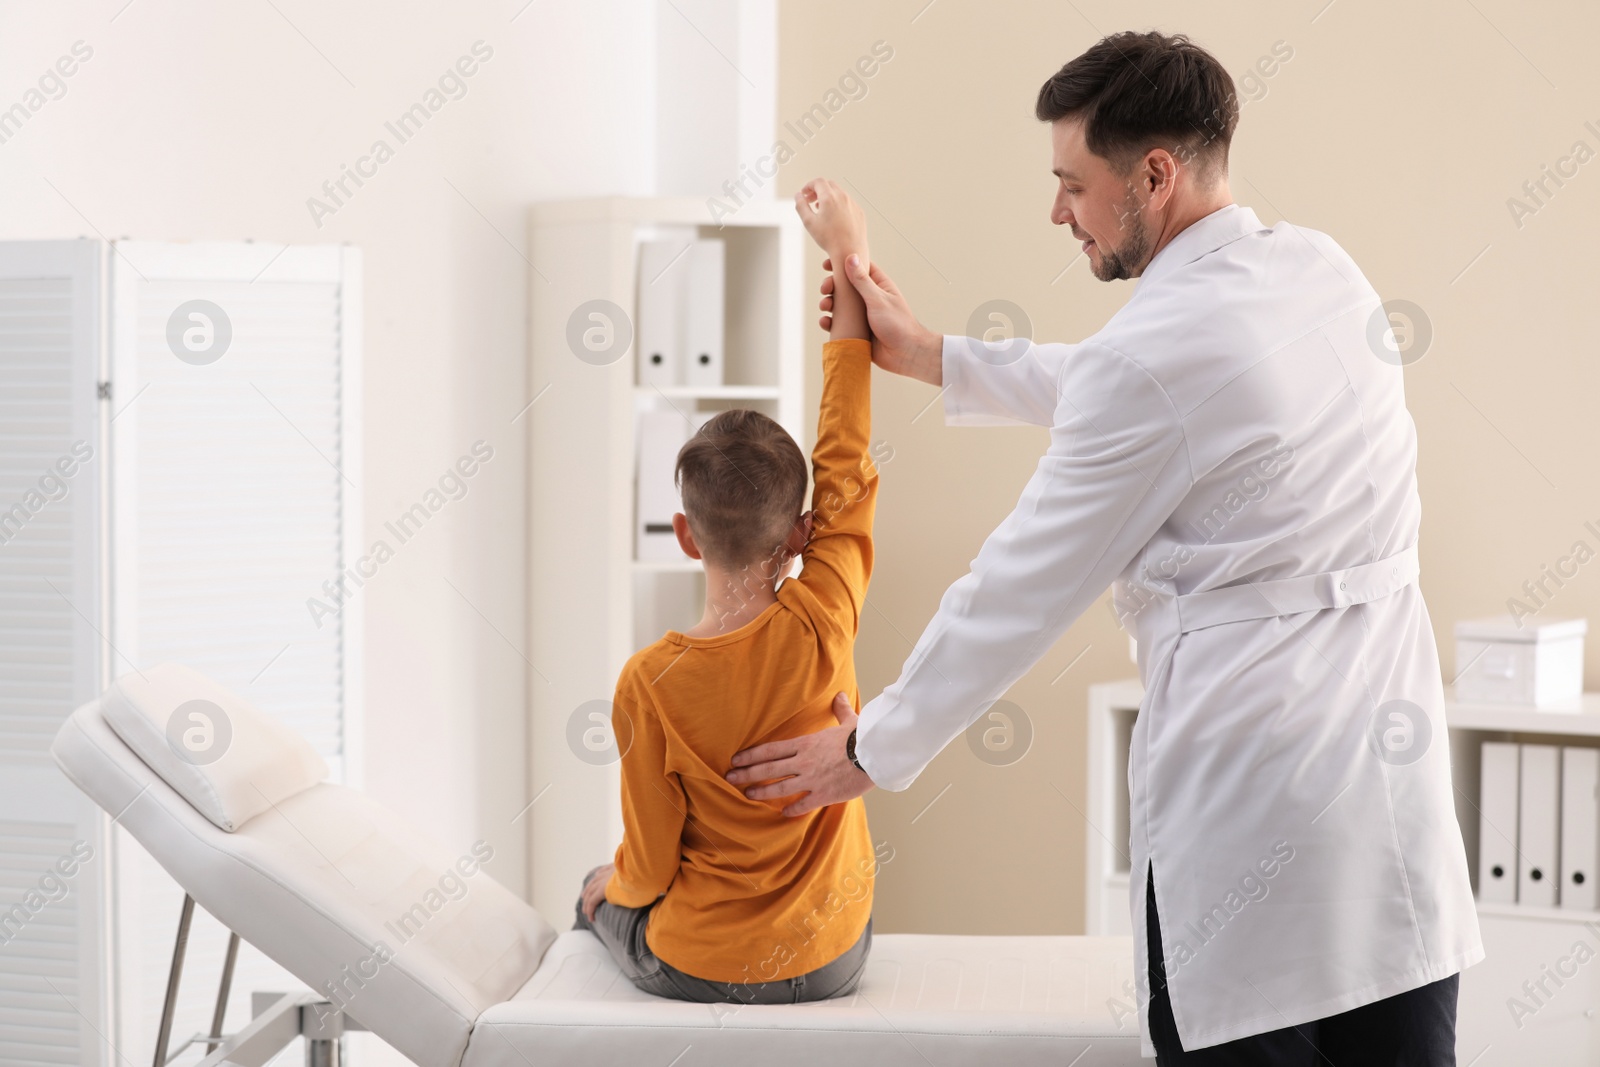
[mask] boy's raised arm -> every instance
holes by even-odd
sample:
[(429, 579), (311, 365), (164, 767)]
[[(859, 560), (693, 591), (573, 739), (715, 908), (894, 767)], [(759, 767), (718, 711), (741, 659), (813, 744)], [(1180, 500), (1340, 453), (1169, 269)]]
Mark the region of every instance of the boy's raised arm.
[(859, 621), (873, 562), (872, 530), (878, 481), (870, 446), (871, 343), (864, 304), (845, 273), (845, 260), (853, 254), (868, 263), (865, 222), (858, 206), (833, 183), (821, 178), (804, 186), (796, 198), (797, 209), (808, 231), (829, 256), (835, 268), (833, 322), (823, 356), (824, 377), (817, 438), (813, 453), (813, 491), (812, 535), (802, 556), (803, 568), (799, 580), (834, 618), (848, 618), (852, 632)]

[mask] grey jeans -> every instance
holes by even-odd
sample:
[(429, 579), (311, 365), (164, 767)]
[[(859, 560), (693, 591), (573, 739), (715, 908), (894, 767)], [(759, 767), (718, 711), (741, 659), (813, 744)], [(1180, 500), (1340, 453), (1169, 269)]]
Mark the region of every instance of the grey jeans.
[(573, 929), (589, 929), (603, 943), (625, 976), (640, 990), (662, 997), (699, 1003), (773, 1004), (815, 1001), (850, 995), (859, 984), (871, 946), (871, 918), (859, 940), (836, 959), (808, 973), (783, 980), (750, 983), (713, 981), (694, 977), (657, 958), (646, 942), (645, 931), (653, 904), (642, 908), (623, 907), (602, 899), (597, 908), (593, 924), (584, 916), (580, 891)]

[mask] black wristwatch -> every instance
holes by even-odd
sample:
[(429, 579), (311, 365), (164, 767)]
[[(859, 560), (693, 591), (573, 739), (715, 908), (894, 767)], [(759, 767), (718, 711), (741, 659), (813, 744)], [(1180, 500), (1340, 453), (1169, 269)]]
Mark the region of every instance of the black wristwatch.
[(856, 754), (857, 730), (853, 728), (847, 739), (846, 746), (846, 755), (850, 762), (859, 770), (866, 773)]

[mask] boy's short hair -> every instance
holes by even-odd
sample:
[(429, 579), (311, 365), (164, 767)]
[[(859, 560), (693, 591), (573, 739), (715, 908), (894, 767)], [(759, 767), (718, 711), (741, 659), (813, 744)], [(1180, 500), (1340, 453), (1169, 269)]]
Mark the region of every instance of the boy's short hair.
[(685, 514), (696, 543), (705, 559), (722, 566), (745, 566), (767, 560), (778, 548), (802, 510), (808, 481), (808, 468), (804, 455), (789, 433), (772, 418), (751, 409), (730, 409), (712, 418), (679, 450), (674, 481), (681, 492)]

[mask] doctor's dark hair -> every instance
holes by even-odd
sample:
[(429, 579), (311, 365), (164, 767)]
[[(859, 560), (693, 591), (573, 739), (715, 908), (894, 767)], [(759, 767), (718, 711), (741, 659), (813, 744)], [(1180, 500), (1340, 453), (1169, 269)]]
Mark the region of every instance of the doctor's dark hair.
[(1071, 116), (1085, 119), (1085, 143), (1092, 152), (1108, 160), (1119, 173), (1125, 173), (1148, 150), (1163, 146), (1183, 164), (1194, 163), (1206, 180), (1227, 173), (1227, 153), (1240, 113), (1233, 79), (1214, 56), (1182, 35), (1128, 31), (1105, 37), (1065, 65), (1041, 87), (1036, 104), (1036, 118), (1047, 123)]
[(762, 413), (748, 409), (731, 409), (714, 416), (678, 451), (674, 479), (681, 492), (685, 514), (696, 543), (706, 560), (727, 567), (756, 565), (772, 557), (803, 510), (809, 467), (798, 445), (781, 425)]

